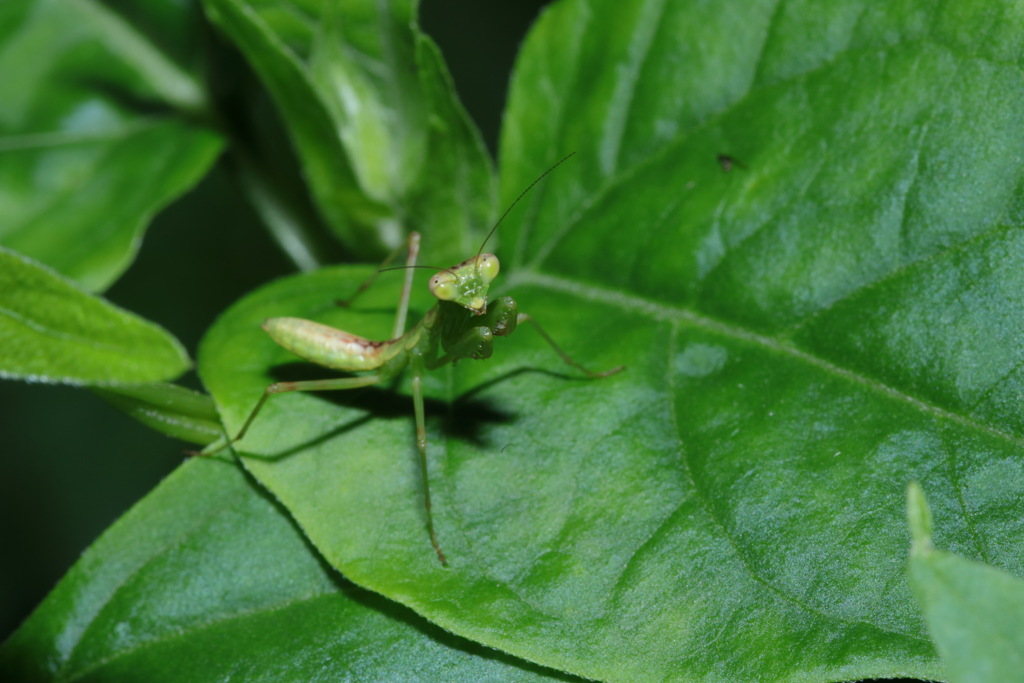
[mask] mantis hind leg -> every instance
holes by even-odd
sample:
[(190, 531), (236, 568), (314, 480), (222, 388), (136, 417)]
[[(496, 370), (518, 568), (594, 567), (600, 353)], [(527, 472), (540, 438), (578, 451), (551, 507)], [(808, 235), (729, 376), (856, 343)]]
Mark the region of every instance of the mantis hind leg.
[[(225, 443), (217, 444), (210, 450), (205, 450), (198, 454), (205, 456), (214, 455), (242, 439), (271, 396), (292, 391), (322, 391), (351, 389), (370, 386), (379, 382), (383, 379), (380, 375), (366, 375), (366, 376), (274, 383), (267, 387), (236, 436)], [(427, 528), (432, 545), (442, 565), (448, 567), (448, 562), (437, 540), (436, 533), (434, 529), (427, 463), (427, 444), (424, 402), (422, 387), (423, 364), (421, 356), (414, 356), (412, 386), (416, 428), (416, 440), (419, 453)]]
[(271, 396), (292, 391), (318, 391), (351, 389), (369, 386), (380, 382), (382, 378), (376, 374), (356, 377), (286, 382), (279, 382), (272, 384), (267, 387), (235, 437), (223, 443), (217, 443), (213, 449), (200, 451), (199, 455), (207, 456), (216, 454), (241, 440), (245, 435)]

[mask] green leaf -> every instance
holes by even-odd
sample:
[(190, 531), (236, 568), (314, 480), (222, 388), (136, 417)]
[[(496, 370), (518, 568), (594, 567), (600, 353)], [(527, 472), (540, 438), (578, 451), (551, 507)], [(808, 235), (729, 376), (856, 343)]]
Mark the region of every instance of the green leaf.
[(132, 418), (155, 430), (173, 437), (203, 446), (208, 445), (223, 437), (218, 414), (212, 400), (209, 396), (173, 384), (155, 383), (105, 389), (93, 389), (96, 394)]
[[(92, 290), (104, 290), (131, 264), (145, 226), (155, 213), (198, 181), (220, 152), (220, 138), (194, 121), (205, 109), (204, 95), (190, 64), (182, 65), (164, 51), (171, 47), (187, 54), (184, 26), (189, 15), (182, 4), (147, 3), (148, 10), (130, 7), (131, 21), (98, 0), (8, 0), (0, 12), (0, 131), (0, 242), (54, 268)], [(151, 22), (172, 45), (158, 44), (137, 25)]]
[[(452, 568), (441, 568), (426, 536), (408, 388), (275, 396), (241, 444), (247, 468), (274, 493), (332, 565), (355, 582), (402, 602), (450, 631), (549, 666), (601, 679), (844, 680), (866, 677), (939, 677), (944, 671), (912, 600), (903, 565), (905, 485), (914, 478), (927, 487), (947, 524), (947, 546), (1024, 575), (1024, 520), (1024, 429), (1018, 400), (1024, 389), (1024, 238), (1020, 197), (1024, 101), (1022, 17), (1010, 3), (852, 2), (829, 4), (623, 2), (575, 0), (551, 6), (525, 43), (513, 85), (501, 156), (506, 204), (564, 152), (579, 153), (531, 192), (502, 229), (503, 286), (577, 361), (599, 370), (625, 362), (626, 371), (601, 381), (580, 380), (528, 329), (500, 342), (494, 357), (427, 375), (431, 489), (438, 535)], [(236, 431), (270, 381), (328, 376), (300, 366), (258, 329), (266, 315), (306, 316), (376, 339), (385, 338), (398, 289), (386, 285), (351, 312), (335, 306), (369, 271), (333, 270), (273, 284), (243, 300), (212, 329), (200, 352), (200, 371), (231, 433)]]
[(161, 328), (84, 291), (77, 285), (54, 272), (15, 253), (0, 248), (0, 353), (0, 376), (53, 383), (109, 385), (154, 382), (175, 378), (190, 367), (188, 356), (177, 340)]
[(490, 680), (533, 681), (564, 679), (448, 634), (385, 599), (353, 587), (324, 565), (283, 511), (232, 464), (203, 458), (183, 465), (95, 543), (22, 627), (0, 649), (0, 677), (8, 681), (208, 681), (242, 677), (246, 681), (319, 680)]
[(929, 517), (930, 512), (918, 485), (913, 483), (908, 491), (908, 517), (915, 532), (909, 566), (910, 580), (919, 604), (922, 608), (928, 628), (945, 663), (947, 679), (959, 682), (994, 683), (1019, 679), (1024, 666), (1024, 581), (998, 568), (933, 549), (927, 525), (913, 524), (914, 518)]
[(413, 228), (438, 236), (427, 258), (447, 262), (479, 245), (492, 212), (493, 174), (479, 135), (459, 103), (437, 47), (417, 29), (414, 0), (394, 0), (384, 3), (362, 0), (342, 4), (310, 0), (297, 12), (292, 3), (279, 0), (204, 0), (210, 18), (232, 39), (248, 58), (272, 94), (293, 139), (320, 210), (339, 237), (356, 253), (376, 258), (399, 243)]

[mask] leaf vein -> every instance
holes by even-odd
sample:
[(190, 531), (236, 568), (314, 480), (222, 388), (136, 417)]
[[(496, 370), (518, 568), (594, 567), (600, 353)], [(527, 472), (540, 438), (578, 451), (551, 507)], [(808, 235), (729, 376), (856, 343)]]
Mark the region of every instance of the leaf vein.
[[(741, 543), (729, 530), (724, 521), (717, 516), (693, 474), (684, 446), (681, 450), (683, 465), (694, 495), (699, 502), (701, 509), (717, 530), (718, 534), (730, 547), (735, 558), (750, 578), (783, 601), (794, 605), (807, 613), (817, 615), (822, 619), (847, 624), (862, 624), (884, 633), (893, 633), (920, 641), (928, 641), (925, 637), (883, 627), (877, 624), (860, 619), (853, 619), (825, 611), (804, 601), (770, 581), (757, 571), (743, 550)], [(675, 407), (675, 401), (669, 400), (671, 419), (675, 433), (679, 434), (679, 422)], [(673, 326), (672, 339), (669, 345), (671, 358), (675, 356), (676, 341), (678, 337), (678, 325)], [(670, 394), (675, 396), (674, 378), (676, 374), (669, 369), (667, 376)]]
[(771, 337), (686, 309), (665, 304), (622, 292), (551, 275), (527, 271), (514, 274), (515, 284), (538, 286), (572, 295), (588, 301), (617, 307), (632, 313), (640, 313), (656, 320), (673, 321), (684, 321), (707, 330), (795, 358), (832, 375), (870, 389), (900, 402), (909, 404), (922, 412), (991, 436), (1019, 448), (1024, 448), (1024, 438), (1006, 432), (965, 415), (961, 415), (871, 377), (841, 366), (798, 347), (781, 337)]

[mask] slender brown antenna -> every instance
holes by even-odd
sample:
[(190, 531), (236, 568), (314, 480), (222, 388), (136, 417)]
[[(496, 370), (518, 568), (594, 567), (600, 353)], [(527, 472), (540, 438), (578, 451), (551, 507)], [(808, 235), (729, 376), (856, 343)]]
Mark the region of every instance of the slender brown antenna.
[(502, 222), (521, 199), (539, 182), (552, 171), (575, 154), (575, 151), (570, 153), (554, 164), (546, 170), (538, 177), (515, 199), (498, 220), (492, 228), (478, 250), (477, 257), (481, 255), (484, 247), (489, 240), (493, 235)]

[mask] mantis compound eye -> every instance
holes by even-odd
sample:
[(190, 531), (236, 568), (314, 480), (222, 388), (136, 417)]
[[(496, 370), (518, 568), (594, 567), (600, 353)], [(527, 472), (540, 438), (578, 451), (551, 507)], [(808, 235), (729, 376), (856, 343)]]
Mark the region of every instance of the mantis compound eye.
[(498, 258), (493, 254), (486, 253), (480, 255), (477, 259), (477, 268), (485, 283), (489, 283), (495, 279), (499, 272), (500, 268)]
[(429, 288), (432, 294), (440, 300), (449, 301), (454, 299), (458, 294), (457, 279), (454, 274), (448, 271), (441, 271), (432, 277), (429, 283)]

